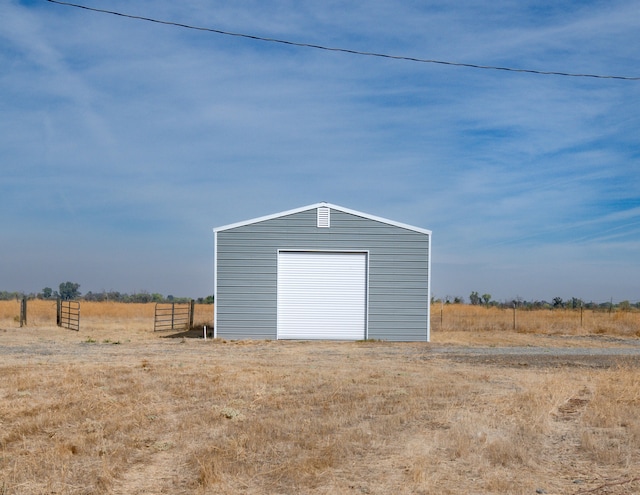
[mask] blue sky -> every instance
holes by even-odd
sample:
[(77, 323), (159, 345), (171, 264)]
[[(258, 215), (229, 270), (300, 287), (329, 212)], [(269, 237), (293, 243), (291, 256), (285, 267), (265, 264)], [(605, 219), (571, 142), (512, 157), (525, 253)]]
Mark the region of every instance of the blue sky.
[[(465, 296), (472, 291), (492, 294), (495, 300), (581, 297), (588, 301), (640, 301), (640, 81), (548, 76), (410, 62), (285, 46), (140, 21), (37, 1), (5, 0), (0, 31), (0, 208), (0, 290), (35, 292), (68, 280), (79, 283), (81, 292), (111, 290), (197, 297), (213, 293), (213, 227), (325, 201), (433, 231), (433, 296)], [(576, 73), (640, 77), (640, 8), (634, 0), (548, 2), (517, 0), (438, 2), (346, 1), (166, 1), (82, 0), (83, 5), (204, 27), (341, 48), (455, 62)]]

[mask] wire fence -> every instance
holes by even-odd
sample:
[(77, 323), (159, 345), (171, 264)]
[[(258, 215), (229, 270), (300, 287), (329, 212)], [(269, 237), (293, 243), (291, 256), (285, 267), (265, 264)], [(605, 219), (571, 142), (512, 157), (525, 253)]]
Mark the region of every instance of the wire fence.
[[(620, 308), (532, 309), (520, 307), (513, 308), (460, 304), (436, 304), (431, 305), (431, 328), (432, 332), (447, 331), (515, 331), (521, 333), (544, 333), (603, 334), (640, 337), (640, 310), (634, 307), (625, 310)], [(148, 329), (149, 319), (154, 319), (154, 331), (188, 328), (194, 325), (194, 313), (197, 321), (210, 327), (213, 316), (213, 305), (194, 305), (192, 303), (171, 305), (89, 302), (82, 302), (83, 321), (93, 328), (108, 327), (113, 321), (126, 324), (131, 329)], [(55, 322), (79, 331), (80, 317), (79, 303), (75, 301), (71, 308), (67, 301), (62, 315), (62, 307), (58, 308), (58, 321), (55, 320), (57, 301), (32, 300), (24, 301), (15, 299), (11, 301), (0, 301), (0, 325), (32, 327), (46, 326)]]
[(485, 331), (508, 330), (526, 333), (560, 333), (565, 332), (582, 333), (611, 333), (640, 336), (640, 311), (628, 311), (596, 310), (580, 308), (572, 309), (534, 309), (483, 307), (464, 305), (443, 305), (439, 307), (434, 305), (431, 314), (431, 325), (432, 331)]

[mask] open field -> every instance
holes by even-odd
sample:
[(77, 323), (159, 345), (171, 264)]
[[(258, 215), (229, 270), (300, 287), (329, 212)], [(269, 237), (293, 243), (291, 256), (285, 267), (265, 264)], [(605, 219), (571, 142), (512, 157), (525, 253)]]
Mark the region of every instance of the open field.
[[(81, 301), (81, 328), (93, 330), (115, 330), (123, 332), (153, 330), (154, 322), (155, 303), (145, 303), (91, 302)], [(56, 325), (56, 300), (28, 300), (27, 327), (48, 327)], [(0, 328), (19, 327), (19, 301), (12, 300), (10, 301), (0, 301)], [(213, 305), (201, 304), (196, 304), (194, 310), (194, 324), (204, 324), (211, 325), (213, 321)]]
[(562, 334), (582, 335), (591, 334), (629, 336), (640, 337), (640, 311), (635, 308), (626, 311), (616, 310), (611, 311), (601, 310), (559, 309), (519, 309), (515, 310), (490, 307), (454, 304), (448, 305), (433, 304), (431, 310), (433, 331), (514, 331), (519, 333)]
[[(611, 312), (600, 310), (558, 309), (516, 310), (456, 304), (447, 305), (433, 304), (431, 310), (432, 332), (441, 334), (463, 331), (476, 333), (501, 332), (506, 335), (511, 333), (528, 334), (538, 334), (587, 335), (591, 334), (633, 337), (640, 337), (640, 310), (633, 308), (627, 311), (615, 310)], [(151, 303), (82, 302), (81, 301), (81, 325), (86, 328), (109, 329), (120, 326), (129, 330), (152, 330), (155, 304)], [(55, 325), (56, 311), (56, 301), (30, 300), (28, 304), (28, 327), (37, 327)], [(0, 324), (7, 328), (19, 326), (19, 302), (15, 300), (0, 302)], [(194, 324), (211, 326), (213, 321), (213, 305), (195, 304)]]
[[(83, 302), (81, 332), (58, 329), (44, 316), (31, 327), (18, 328), (11, 312), (0, 308), (0, 494), (288, 494), (505, 494), (640, 494), (640, 341), (627, 331), (591, 335), (583, 331), (517, 332), (495, 329), (471, 332), (463, 328), (432, 333), (434, 343), (238, 341), (188, 338), (197, 334), (153, 334), (146, 308), (132, 309), (135, 305), (91, 306)], [(211, 307), (196, 321), (207, 322)]]

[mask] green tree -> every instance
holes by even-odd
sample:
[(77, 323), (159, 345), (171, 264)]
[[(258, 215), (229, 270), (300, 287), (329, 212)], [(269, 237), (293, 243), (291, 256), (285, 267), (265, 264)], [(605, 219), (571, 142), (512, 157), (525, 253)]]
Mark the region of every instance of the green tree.
[(491, 301), (491, 297), (492, 298), (491, 294), (486, 293), (481, 296), (483, 302), (487, 307)]
[(61, 299), (66, 300), (70, 300), (78, 298), (80, 295), (79, 289), (80, 285), (76, 283), (74, 283), (67, 281), (59, 285), (59, 294)]
[(135, 293), (131, 295), (131, 301), (137, 303), (147, 303), (152, 301), (152, 295), (145, 291), (141, 291), (140, 293)]
[(621, 301), (618, 305), (618, 309), (619, 309), (622, 311), (627, 312), (631, 310), (631, 305), (629, 301), (627, 300), (623, 300), (625, 301)]
[(42, 295), (43, 299), (51, 299), (53, 294), (53, 290), (49, 287), (45, 287), (42, 292)]
[(477, 305), (480, 303), (481, 299), (477, 291), (472, 291), (469, 297), (471, 305)]

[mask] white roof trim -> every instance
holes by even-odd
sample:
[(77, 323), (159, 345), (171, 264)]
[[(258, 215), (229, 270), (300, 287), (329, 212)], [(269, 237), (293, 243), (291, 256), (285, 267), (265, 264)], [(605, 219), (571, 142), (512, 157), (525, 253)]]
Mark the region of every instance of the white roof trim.
[(215, 233), (269, 220), (298, 213), (320, 207), (328, 207), (335, 210), (394, 226), (420, 233), (431, 235), (432, 232), (429, 230), (394, 221), (353, 210), (329, 203), (323, 202), (310, 205), (274, 214), (264, 216), (215, 228), (213, 230)]

